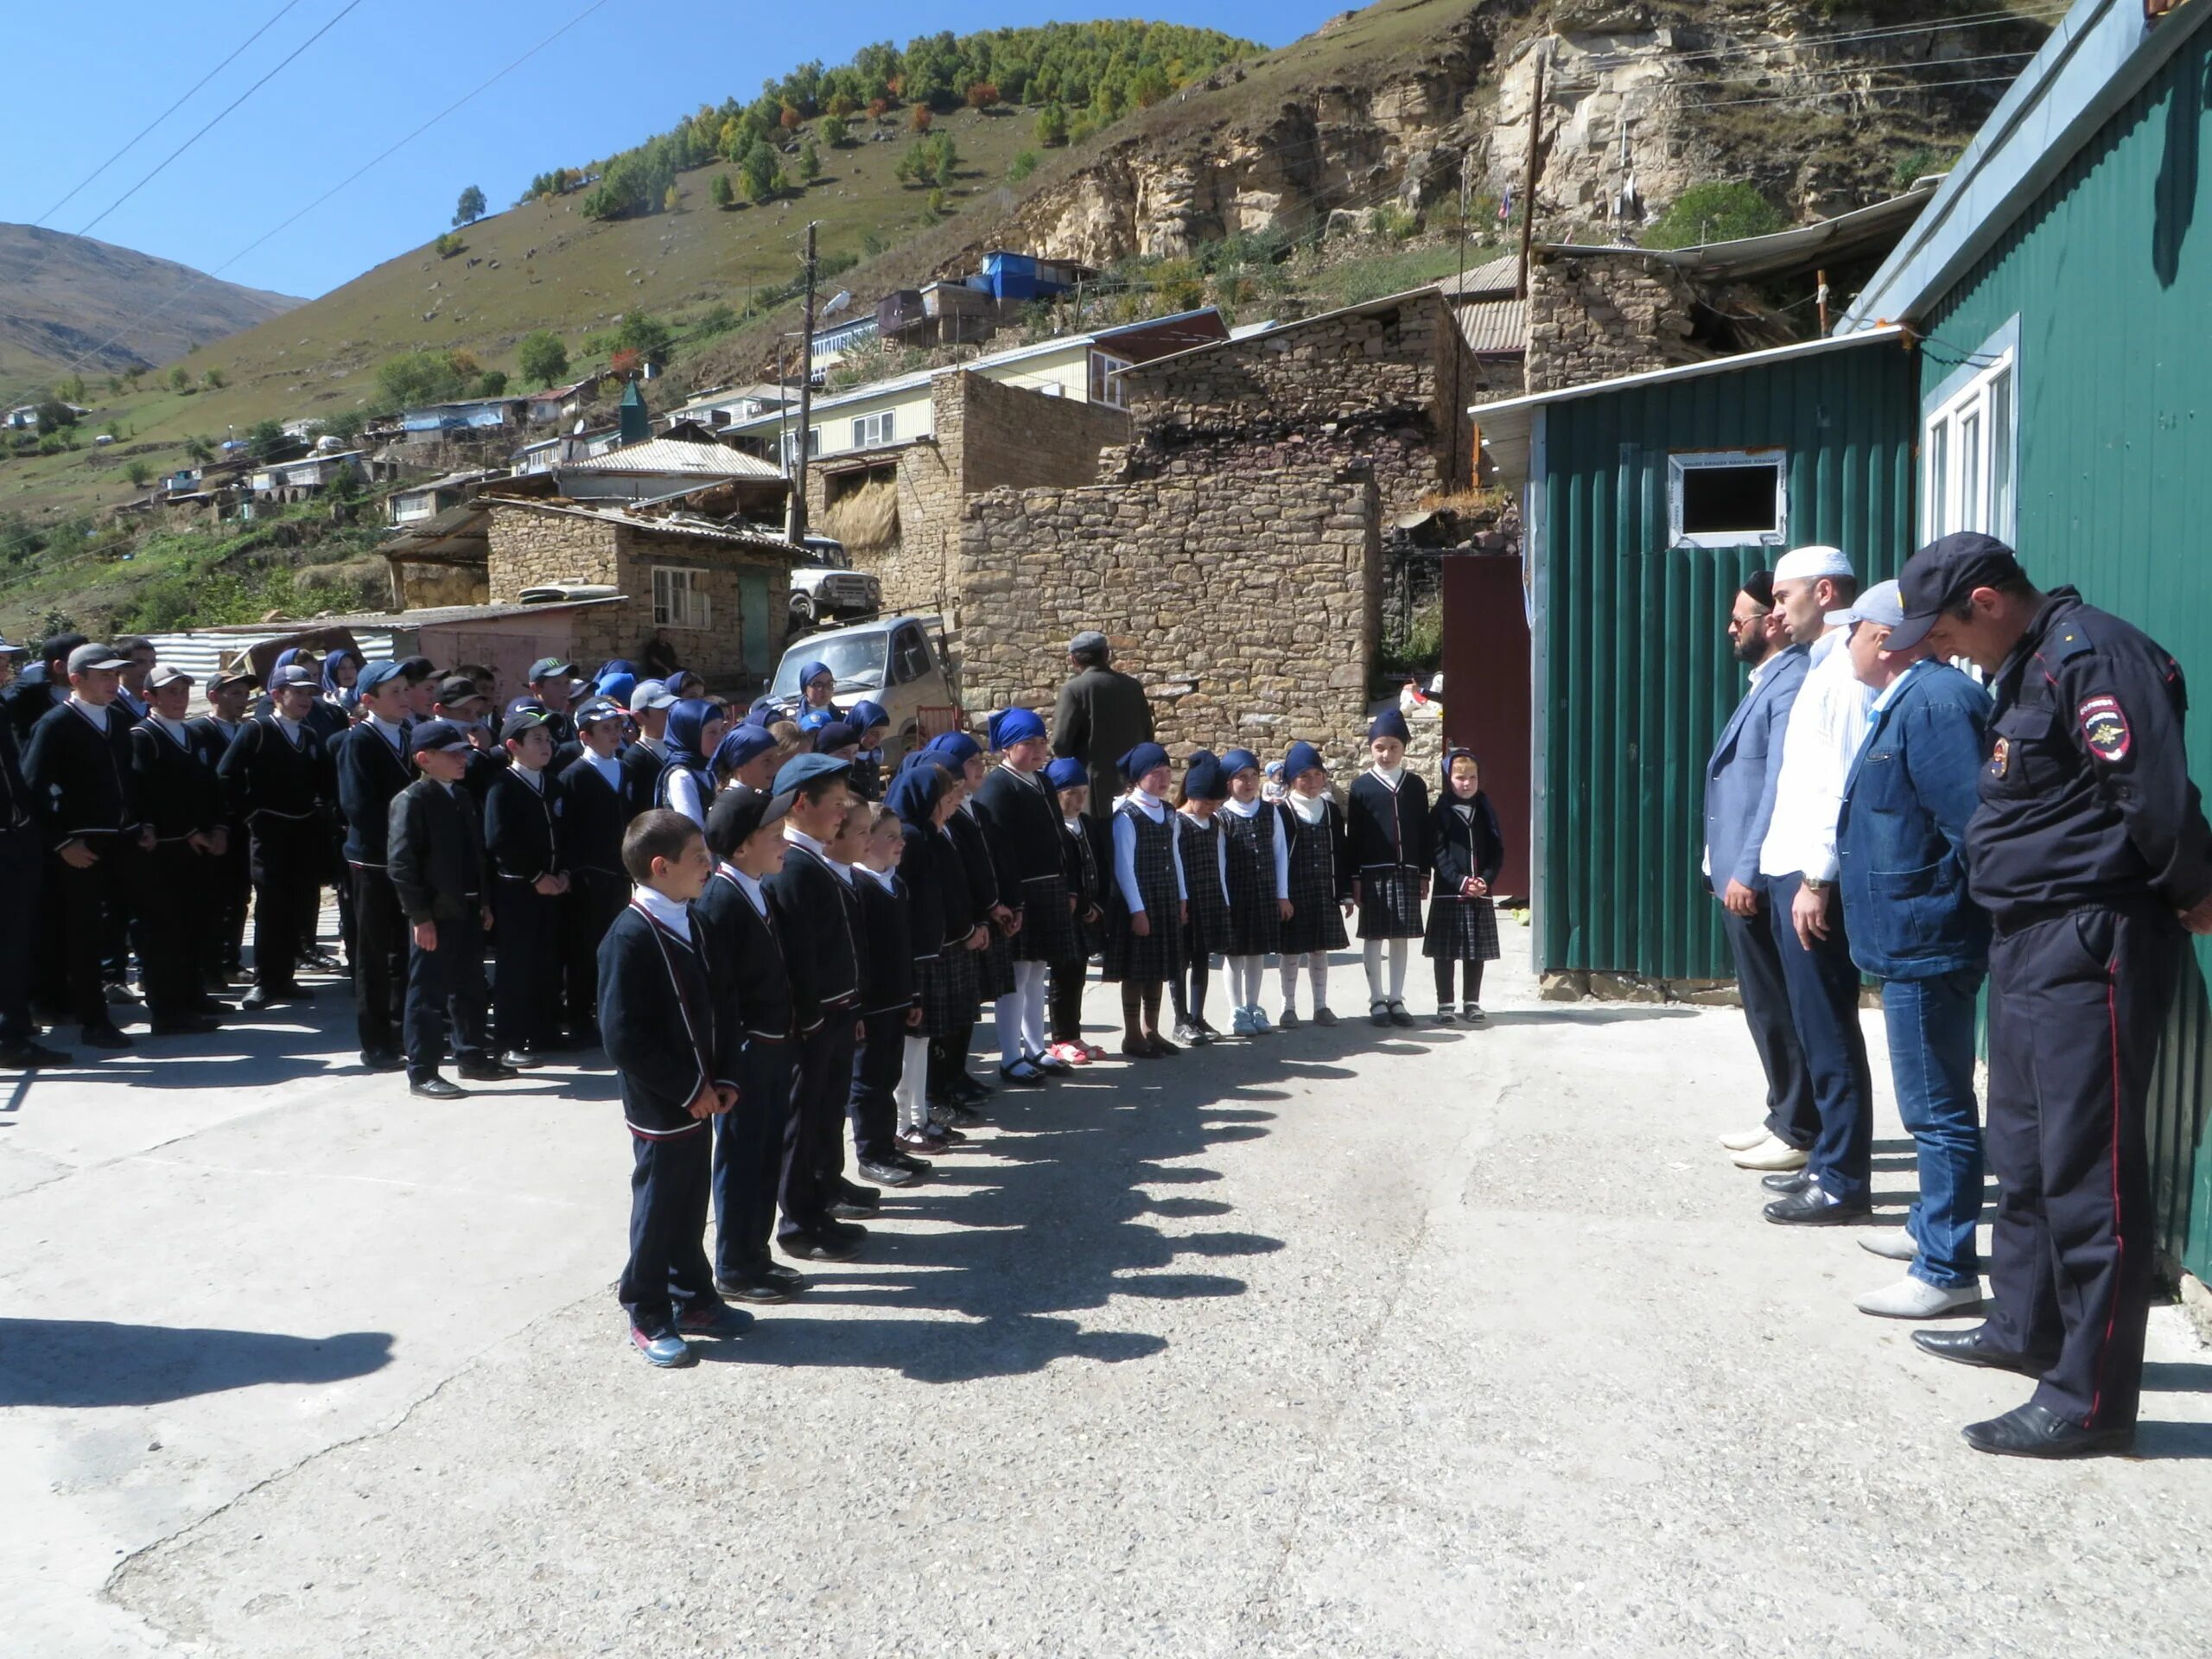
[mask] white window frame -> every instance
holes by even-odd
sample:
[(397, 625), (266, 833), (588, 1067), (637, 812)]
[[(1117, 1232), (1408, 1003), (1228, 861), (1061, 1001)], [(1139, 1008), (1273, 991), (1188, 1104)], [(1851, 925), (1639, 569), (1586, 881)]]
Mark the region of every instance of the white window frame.
[(2016, 535), (2018, 488), (2018, 453), (2019, 375), (2016, 325), (2009, 325), (1937, 388), (1924, 412), (1921, 431), (1920, 537), (1923, 544), (1948, 533), (1974, 530), (2012, 544)]
[(704, 591), (705, 570), (693, 567), (654, 566), (652, 569), (653, 619), (655, 626), (704, 632), (713, 627), (710, 596)]
[[(1669, 546), (1710, 549), (1786, 545), (1789, 531), (1789, 452), (1786, 448), (1775, 447), (1745, 450), (1672, 451), (1669, 455), (1668, 502)], [(1775, 504), (1771, 530), (1688, 532), (1683, 530), (1685, 477), (1690, 472), (1715, 468), (1740, 468), (1770, 466), (1775, 474)]]
[(1090, 357), (1090, 401), (1111, 408), (1127, 410), (1128, 394), (1126, 385), (1119, 377), (1121, 372), (1134, 366), (1133, 361), (1094, 350)]
[(852, 421), (852, 448), (860, 449), (883, 447), (896, 441), (895, 410), (887, 410), (854, 417)]

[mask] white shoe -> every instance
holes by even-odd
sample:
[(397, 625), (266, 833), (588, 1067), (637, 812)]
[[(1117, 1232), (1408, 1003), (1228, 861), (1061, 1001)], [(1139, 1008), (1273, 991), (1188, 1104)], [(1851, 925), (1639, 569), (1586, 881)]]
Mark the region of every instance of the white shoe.
[(1748, 1151), (1763, 1144), (1770, 1138), (1771, 1133), (1764, 1124), (1754, 1129), (1736, 1131), (1722, 1135), (1718, 1137), (1720, 1145), (1726, 1150), (1732, 1153)]
[(1808, 1154), (1770, 1135), (1761, 1142), (1748, 1149), (1733, 1154), (1732, 1160), (1739, 1168), (1766, 1172), (1792, 1171), (1804, 1167), (1808, 1160)]
[(1254, 1034), (1251, 1010), (1246, 1007), (1238, 1007), (1233, 1011), (1231, 1035), (1248, 1037)]
[(1897, 1283), (1857, 1298), (1855, 1305), (1861, 1313), (1878, 1317), (1904, 1319), (1924, 1319), (1950, 1316), (1979, 1306), (1983, 1299), (1978, 1285), (1954, 1289), (1937, 1288), (1910, 1275)]
[(1918, 1248), (1908, 1229), (1901, 1228), (1876, 1235), (1862, 1235), (1858, 1241), (1862, 1249), (1875, 1255), (1886, 1259), (1908, 1262), (1916, 1260), (1919, 1253)]

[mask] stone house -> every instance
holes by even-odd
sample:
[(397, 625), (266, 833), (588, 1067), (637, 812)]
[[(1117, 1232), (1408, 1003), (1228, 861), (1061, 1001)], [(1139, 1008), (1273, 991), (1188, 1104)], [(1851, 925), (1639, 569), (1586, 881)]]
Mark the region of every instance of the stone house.
[(685, 514), (653, 516), (618, 506), (489, 496), (478, 499), (486, 510), (486, 598), (493, 606), (516, 602), (533, 590), (599, 591), (620, 601), (592, 613), (593, 639), (575, 645), (577, 658), (639, 657), (656, 633), (663, 635), (679, 662), (699, 671), (716, 691), (734, 696), (768, 681), (786, 642), (791, 570), (805, 560), (801, 550), (773, 535)]
[(1362, 743), (1377, 638), (1385, 530), (1430, 494), (1466, 486), (1472, 434), (1459, 397), (1478, 383), (1477, 365), (1443, 296), (1426, 288), (1170, 356), (1125, 371), (1135, 428), (1131, 441), (1101, 455), (1096, 484), (995, 488), (967, 503), (947, 575), (961, 642), (963, 696), (978, 711), (1018, 702), (1051, 708), (1071, 634), (1095, 626), (1112, 640), (1120, 665), (1147, 683), (1162, 740), (1178, 751), (1243, 744), (1272, 755), (1297, 736), (1318, 741), (1334, 765), (1350, 765)]

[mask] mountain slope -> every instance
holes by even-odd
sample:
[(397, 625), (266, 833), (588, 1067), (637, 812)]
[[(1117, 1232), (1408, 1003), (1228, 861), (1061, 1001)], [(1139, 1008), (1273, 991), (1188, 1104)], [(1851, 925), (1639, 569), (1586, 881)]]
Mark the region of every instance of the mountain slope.
[(0, 224), (0, 386), (84, 359), (79, 372), (105, 373), (168, 363), (192, 348), (240, 332), (299, 307), (301, 300), (208, 278), (188, 266), (85, 237), (22, 225)]

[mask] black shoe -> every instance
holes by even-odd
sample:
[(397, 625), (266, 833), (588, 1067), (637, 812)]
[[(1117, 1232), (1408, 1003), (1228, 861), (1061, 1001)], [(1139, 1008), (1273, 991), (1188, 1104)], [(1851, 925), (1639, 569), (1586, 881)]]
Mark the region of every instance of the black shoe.
[(808, 1288), (810, 1281), (796, 1269), (783, 1264), (769, 1262), (760, 1268), (758, 1272), (770, 1279), (785, 1285), (795, 1293)]
[(918, 1173), (903, 1163), (888, 1160), (861, 1159), (857, 1165), (859, 1171), (871, 1180), (887, 1186), (897, 1187), (912, 1184)]
[(844, 1221), (856, 1221), (875, 1217), (879, 1212), (877, 1207), (859, 1205), (842, 1199), (834, 1199), (827, 1206), (827, 1213), (835, 1219)]
[(303, 953), (300, 960), (302, 965), (320, 971), (334, 974), (344, 974), (349, 971), (347, 965), (338, 957), (326, 950), (317, 949)]
[(241, 1001), (240, 1008), (256, 1009), (312, 1000), (313, 993), (310, 988), (297, 985), (264, 986), (257, 983)]
[(899, 1166), (912, 1174), (918, 1176), (928, 1173), (932, 1170), (934, 1165), (928, 1160), (901, 1151), (893, 1154), (893, 1161)]
[(73, 1062), (73, 1057), (70, 1053), (33, 1041), (0, 1046), (0, 1070), (27, 1070), (48, 1065), (67, 1065)]
[(499, 1063), (517, 1071), (541, 1067), (549, 1062), (542, 1051), (533, 1048), (509, 1050), (499, 1057)]
[(1154, 1032), (1147, 1039), (1154, 1058), (1166, 1058), (1182, 1052), (1180, 1046)]
[(860, 1242), (817, 1234), (798, 1234), (779, 1241), (779, 1247), (786, 1255), (797, 1259), (842, 1262), (852, 1260), (861, 1253)]
[(1162, 1057), (1154, 1049), (1151, 1040), (1141, 1034), (1134, 1036), (1125, 1036), (1121, 1051), (1124, 1057), (1135, 1059), (1152, 1059)]
[(994, 1087), (964, 1073), (953, 1081), (949, 1091), (952, 1098), (957, 1102), (975, 1103), (988, 1098), (995, 1092)]
[(2039, 1378), (2050, 1367), (2050, 1362), (2004, 1350), (1989, 1338), (1989, 1326), (1986, 1324), (1964, 1330), (1948, 1331), (1914, 1331), (1910, 1336), (1916, 1345), (1927, 1353), (1963, 1364), (2015, 1372), (2033, 1378)]
[(105, 982), (103, 988), (105, 999), (110, 1005), (124, 1006), (139, 1005), (143, 1000), (139, 995), (132, 991), (127, 984), (120, 981), (111, 981)]
[(1387, 1011), (1389, 1021), (1392, 1026), (1401, 1027), (1414, 1027), (1418, 1023), (1401, 1002), (1394, 1002), (1388, 1006)]
[(840, 1177), (836, 1185), (836, 1192), (844, 1201), (868, 1209), (879, 1208), (882, 1192), (880, 1189), (846, 1180)]
[(1853, 1201), (1833, 1198), (1816, 1185), (1805, 1191), (1765, 1205), (1763, 1211), (1769, 1222), (1784, 1225), (1824, 1225), (1844, 1224), (1862, 1221), (1871, 1215), (1871, 1202), (1866, 1199)]
[(113, 1024), (104, 1026), (86, 1026), (80, 1030), (80, 1046), (89, 1048), (113, 1051), (129, 1050), (136, 1046), (132, 1039)]
[(359, 1057), (361, 1065), (367, 1070), (373, 1072), (391, 1072), (404, 1069), (404, 1059), (398, 1052), (387, 1051), (364, 1051)]
[(2051, 1459), (2128, 1452), (2136, 1436), (2133, 1426), (2094, 1430), (2076, 1424), (2031, 1402), (1999, 1417), (1967, 1426), (1961, 1433), (1973, 1449), (1996, 1455)]
[(735, 1280), (715, 1279), (716, 1292), (728, 1300), (760, 1305), (774, 1305), (790, 1301), (798, 1294), (798, 1287), (782, 1278), (763, 1272)]
[(868, 1236), (868, 1229), (849, 1219), (835, 1218), (826, 1221), (819, 1230), (822, 1236), (835, 1240), (841, 1240), (857, 1246), (865, 1243)]
[(1778, 1194), (1791, 1195), (1803, 1193), (1817, 1185), (1817, 1177), (1808, 1166), (1795, 1171), (1771, 1173), (1761, 1178), (1761, 1185), (1768, 1190)]
[(467, 1098), (470, 1093), (440, 1076), (434, 1075), (425, 1080), (410, 1083), (410, 1092), (417, 1096), (436, 1100), (449, 1101)]
[(457, 1067), (458, 1074), (468, 1081), (483, 1082), (510, 1080), (520, 1075), (514, 1068), (502, 1062), (495, 1060), (476, 1065), (461, 1065)]
[(150, 1021), (150, 1033), (156, 1037), (208, 1034), (219, 1029), (219, 1021), (201, 1014), (159, 1015)]
[(1373, 1027), (1388, 1028), (1391, 1024), (1389, 1012), (1386, 1004), (1377, 1002), (1370, 1005), (1370, 1020)]

